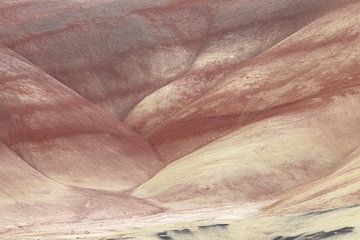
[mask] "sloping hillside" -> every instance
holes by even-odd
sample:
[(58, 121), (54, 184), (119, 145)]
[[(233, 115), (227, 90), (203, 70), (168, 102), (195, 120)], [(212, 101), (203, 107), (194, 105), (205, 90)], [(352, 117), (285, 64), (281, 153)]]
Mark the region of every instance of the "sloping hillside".
[(0, 222), (0, 234), (4, 231), (18, 227), (36, 224), (50, 224), (56, 222), (74, 222), (86, 220), (91, 220), (121, 218), (155, 213), (161, 210), (157, 207), (151, 206), (144, 201), (140, 201), (120, 194), (113, 194), (105, 192), (99, 192), (69, 187), (55, 182), (34, 169), (4, 144), (0, 142), (0, 209), (1, 213)]
[(162, 166), (150, 146), (139, 136), (123, 125), (109, 114), (96, 107), (55, 80), (9, 50), (0, 48), (0, 110), (0, 140), (6, 144), (36, 170), (58, 182), (74, 186), (105, 190), (124, 190), (137, 185), (148, 178)]
[[(184, 146), (190, 147), (238, 128), (239, 129), (170, 164), (136, 190), (135, 195), (163, 202), (173, 202), (189, 201), (195, 203), (217, 201), (253, 201), (269, 199), (297, 186), (330, 174), (341, 164), (342, 159), (359, 146), (360, 115), (359, 74), (359, 28), (352, 27), (360, 22), (360, 4), (356, 3), (322, 17), (253, 60), (248, 65), (232, 75), (229, 79), (214, 90), (191, 105), (174, 121), (166, 128), (172, 133), (171, 137), (182, 140), (167, 141), (162, 139), (161, 149), (170, 153)], [(200, 131), (208, 127), (212, 130), (201, 135), (192, 135), (193, 131)]]
[[(208, 35), (189, 70), (170, 83), (146, 97), (128, 114), (126, 121), (132, 128), (147, 136), (155, 145), (159, 145), (158, 135), (162, 136), (165, 141), (172, 141), (177, 138), (176, 134), (169, 136), (164, 132), (168, 122), (172, 122), (180, 115), (182, 110), (228, 78), (239, 69), (246, 65), (247, 60), (252, 58), (281, 41), (301, 28), (327, 12), (350, 1), (309, 1), (305, 3), (301, 1), (260, 1), (214, 1), (212, 15), (212, 24), (207, 33)], [(175, 150), (170, 154), (165, 153), (159, 148), (164, 160), (175, 160), (179, 155)], [(193, 129), (193, 135), (200, 134)], [(211, 131), (211, 129), (204, 129), (203, 131)], [(222, 128), (218, 124), (215, 128)]]
[[(305, 3), (299, 0), (290, 1), (286, 0), (275, 1), (258, 0), (254, 1), (222, 0), (211, 1), (197, 0), (164, 0), (78, 1), (35, 0), (31, 1), (10, 1), (0, 4), (1, 26), (0, 42), (23, 56), (87, 99), (114, 114), (120, 119), (124, 119), (129, 111), (142, 99), (170, 82), (177, 80), (148, 100), (164, 102), (155, 96), (166, 90), (167, 103), (175, 102), (173, 106), (159, 106), (165, 109), (144, 115), (140, 111), (145, 108), (149, 111), (146, 101), (136, 108), (128, 121), (138, 132), (146, 132), (149, 127), (153, 127), (153, 121), (160, 122), (180, 107), (186, 105), (222, 79), (218, 74), (225, 65), (238, 63), (260, 52), (286, 37), (325, 12), (351, 0), (310, 0)], [(150, 125), (143, 128), (144, 120), (154, 115)], [(177, 97), (170, 96), (175, 90)]]
[(335, 89), (349, 87), (357, 84), (358, 69), (358, 28), (354, 27), (358, 22), (357, 4), (343, 10), (335, 12), (311, 24), (259, 56), (249, 61), (239, 68), (234, 68), (230, 71), (225, 71), (227, 76), (222, 78), (222, 82), (209, 92), (196, 101), (187, 106), (160, 126), (148, 136), (150, 143), (156, 147), (162, 159), (173, 160), (202, 146), (209, 142), (257, 119), (259, 114), (297, 102), (303, 99), (310, 98)]
[(49, 0), (1, 0), (0, 8), (0, 238), (11, 239), (127, 239), (233, 239), (314, 240), (333, 237), (349, 239), (358, 235), (359, 224), (351, 223), (359, 218), (360, 190), (360, 2), (355, 0)]
[(283, 212), (315, 211), (319, 209), (327, 209), (340, 208), (346, 206), (352, 206), (360, 204), (360, 178), (359, 174), (360, 162), (359, 148), (353, 152), (339, 162), (339, 169), (327, 176), (318, 180), (295, 189), (281, 196), (281, 200), (272, 205), (267, 207), (268, 211), (278, 213)]
[[(66, 203), (61, 203), (61, 199), (63, 201), (69, 197), (69, 192), (67, 188), (52, 181), (33, 169), (13, 152), (8, 148), (4, 144), (0, 143), (0, 173), (1, 178), (0, 189), (0, 208), (2, 212), (2, 216), (0, 220), (0, 227), (2, 228), (8, 225), (23, 223), (23, 224), (36, 212), (38, 216), (33, 216), (33, 218), (38, 219), (44, 217), (46, 211), (51, 212), (51, 214), (55, 215), (54, 220), (58, 220), (62, 218), (70, 218), (74, 216), (69, 210), (65, 208)], [(57, 209), (53, 207), (62, 208), (62, 210)]]

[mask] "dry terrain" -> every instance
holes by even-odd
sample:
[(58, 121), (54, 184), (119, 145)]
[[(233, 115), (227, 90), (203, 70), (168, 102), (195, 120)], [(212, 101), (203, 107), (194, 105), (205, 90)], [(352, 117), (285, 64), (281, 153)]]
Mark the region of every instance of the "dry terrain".
[(0, 8), (0, 239), (49, 240), (61, 239), (110, 240), (131, 239), (148, 240), (307, 240), (360, 239), (360, 1), (353, 0), (1, 0)]

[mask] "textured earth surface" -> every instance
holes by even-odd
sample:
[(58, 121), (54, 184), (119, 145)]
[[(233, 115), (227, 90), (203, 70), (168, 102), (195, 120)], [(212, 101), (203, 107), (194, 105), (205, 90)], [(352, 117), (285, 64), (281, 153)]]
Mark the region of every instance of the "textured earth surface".
[(355, 0), (57, 0), (1, 0), (0, 8), (0, 239), (190, 239), (253, 239), (286, 240), (359, 239), (360, 193), (360, 2)]

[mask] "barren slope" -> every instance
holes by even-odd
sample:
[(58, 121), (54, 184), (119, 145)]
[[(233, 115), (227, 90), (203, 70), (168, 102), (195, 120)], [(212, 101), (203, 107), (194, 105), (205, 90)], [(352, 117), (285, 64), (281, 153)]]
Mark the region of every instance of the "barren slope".
[(329, 91), (335, 91), (339, 88), (345, 88), (358, 84), (359, 33), (359, 5), (355, 3), (349, 7), (332, 13), (309, 25), (239, 68), (235, 68), (212, 90), (196, 101), (188, 105), (178, 113), (169, 119), (148, 136), (150, 143), (156, 147), (162, 159), (170, 161), (193, 151), (211, 141), (230, 132), (239, 127), (257, 120), (259, 114), (267, 112), (271, 114), (270, 110), (292, 104), (307, 98), (313, 98)]
[[(242, 67), (250, 59), (282, 40), (327, 12), (352, 1), (269, 1), (257, 0), (255, 1), (214, 1), (211, 5), (213, 9), (211, 16), (212, 23), (207, 32), (207, 36), (201, 49), (197, 54), (193, 63), (186, 73), (179, 76), (175, 80), (143, 99), (128, 115), (125, 120), (133, 129), (147, 136), (152, 141), (152, 135), (156, 136), (158, 131), (162, 133), (162, 126), (174, 120), (182, 109), (196, 100), (226, 79), (233, 72)], [(170, 156), (164, 153), (163, 160), (172, 160), (179, 156), (175, 153)], [(158, 144), (155, 136), (154, 144)]]
[(1, 213), (0, 220), (0, 233), (18, 226), (23, 226), (37, 224), (78, 221), (87, 220), (120, 218), (138, 215), (151, 214), (160, 211), (159, 208), (146, 204), (146, 202), (133, 199), (131, 197), (112, 194), (105, 192), (99, 192), (74, 188), (62, 185), (39, 173), (5, 145), (0, 142), (0, 209)]
[[(42, 237), (58, 239), (103, 239), (106, 234), (111, 239), (128, 237), (138, 239), (248, 239), (318, 239), (322, 236), (349, 239), (358, 236), (360, 225), (356, 222), (360, 214), (360, 149), (360, 2), (355, 0), (183, 0), (2, 0), (0, 7), (0, 237), (31, 239)], [(116, 234), (116, 229), (124, 229), (134, 227), (133, 231)], [(198, 221), (205, 218), (209, 222), (200, 225)], [(165, 226), (152, 226), (156, 223), (170, 223)]]
[[(180, 108), (198, 97), (219, 81), (225, 65), (238, 63), (258, 53), (281, 40), (312, 20), (337, 5), (341, 5), (351, 0), (310, 0), (306, 2), (295, 0), (268, 1), (264, 0), (248, 1), (229, 0), (225, 1), (184, 0), (138, 1), (129, 0), (115, 1), (77, 1), (34, 0), (32, 1), (0, 2), (1, 24), (0, 42), (22, 55), (54, 77), (92, 102), (113, 113), (121, 119), (144, 97), (172, 81), (176, 81), (151, 97), (137, 107), (127, 121), (138, 131), (144, 133)], [(156, 101), (162, 103), (158, 112)], [(168, 99), (163, 101), (163, 93)], [(144, 119), (150, 122), (144, 124)], [(145, 107), (146, 113), (141, 112)]]
[(247, 125), (234, 132), (217, 140), (170, 164), (136, 190), (134, 195), (172, 204), (184, 201), (194, 202), (253, 201), (269, 199), (288, 190), (331, 173), (342, 163), (342, 159), (359, 146), (360, 114), (358, 110), (360, 106), (359, 68), (360, 47), (359, 42), (360, 4), (356, 3), (325, 16), (309, 25), (254, 60), (242, 69), (234, 73), (228, 81), (187, 108), (182, 114), (166, 127), (168, 133), (158, 136), (160, 151), (173, 154), (176, 149), (183, 151), (221, 135), (242, 125)]
[(302, 186), (280, 196), (281, 201), (278, 202), (266, 208), (271, 212), (287, 212), (312, 211), (320, 209), (325, 209), (340, 208), (348, 206), (360, 205), (360, 178), (359, 174), (360, 168), (360, 152), (358, 148), (341, 161), (337, 170), (333, 173), (312, 183)]
[[(32, 216), (34, 219), (38, 220), (44, 217), (46, 210), (55, 215), (54, 220), (55, 221), (66, 216), (69, 218), (73, 217), (70, 211), (64, 208), (65, 203), (61, 204), (59, 200), (64, 201), (69, 196), (68, 189), (50, 180), (33, 169), (13, 152), (2, 143), (0, 143), (0, 174), (1, 178), (0, 187), (0, 207), (2, 214), (0, 218), (0, 230), (7, 225), (18, 224), (24, 224), (31, 217), (30, 213), (35, 211), (37, 216)], [(63, 211), (56, 209), (49, 210), (52, 207), (57, 207), (61, 208), (62, 204)]]
[(62, 85), (9, 50), (0, 48), (0, 139), (38, 171), (60, 183), (90, 188), (109, 190), (123, 190), (138, 185), (158, 170), (161, 165), (150, 146), (140, 137), (123, 125), (110, 115), (86, 101), (81, 97)]

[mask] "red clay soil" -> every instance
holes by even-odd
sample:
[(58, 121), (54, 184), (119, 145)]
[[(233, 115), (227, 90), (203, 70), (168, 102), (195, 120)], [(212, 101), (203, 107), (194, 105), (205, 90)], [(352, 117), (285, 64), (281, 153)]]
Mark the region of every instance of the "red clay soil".
[[(307, 210), (322, 196), (327, 199), (322, 205), (335, 207), (359, 202), (357, 155), (346, 158), (349, 153), (360, 145), (359, 128), (360, 90), (360, 3), (356, 0), (212, 0), (68, 0), (1, 0), (0, 5), (0, 161), (0, 229), (18, 225), (52, 221), (76, 221), (87, 219), (111, 218), (159, 212), (173, 202), (190, 201), (198, 202), (253, 201), (283, 198), (268, 211), (279, 212)], [(158, 202), (159, 206), (150, 204), (149, 200)], [(338, 185), (331, 189), (332, 181)]]
[[(191, 91), (184, 92), (179, 103), (154, 115), (172, 115), (174, 111), (185, 106), (220, 81), (218, 68), (229, 62), (239, 63), (257, 54), (285, 38), (313, 20), (333, 8), (351, 1), (347, 0), (336, 0), (284, 1), (271, 2), (264, 0), (249, 1), (227, 0), (206, 1), (202, 0), (188, 1), (181, 0), (143, 1), (76, 1), (32, 0), (0, 3), (1, 27), (0, 41), (38, 66), (67, 86), (94, 103), (113, 113), (120, 119), (124, 119), (129, 111), (143, 98), (172, 81), (183, 82)], [(228, 48), (233, 57), (214, 61), (213, 64), (196, 67), (199, 61), (216, 48)], [(251, 42), (250, 47), (236, 46), (234, 39)], [(131, 124), (140, 132), (146, 131), (140, 122)], [(196, 75), (197, 83), (188, 80), (188, 75)], [(205, 74), (206, 78), (200, 79)]]
[[(227, 132), (235, 126), (242, 125), (253, 118), (254, 113), (244, 114), (239, 106), (218, 107), (227, 105), (218, 94), (212, 97), (216, 104), (212, 109), (218, 109), (227, 113), (200, 114), (176, 120), (190, 108), (194, 109), (199, 108), (193, 103), (216, 86), (239, 74), (250, 59), (276, 44), (306, 25), (330, 11), (355, 1), (320, 0), (302, 1), (284, 1), (270, 2), (265, 0), (247, 1), (178, 1), (135, 1), (81, 2), (35, 1), (15, 3), (5, 3), (0, 6), (2, 31), (0, 37), (1, 42), (30, 61), (67, 86), (97, 105), (123, 119), (136, 131), (146, 136), (156, 148), (163, 162), (172, 161), (202, 146)], [(229, 97), (226, 101), (247, 103), (241, 99), (248, 97), (243, 93), (238, 97)], [(273, 87), (283, 84), (276, 80)], [(272, 86), (263, 86), (264, 91)], [(16, 14), (8, 9), (16, 9)], [(265, 63), (257, 61), (253, 65)], [(283, 102), (292, 102), (291, 98)], [(232, 109), (231, 114), (225, 109)]]
[[(268, 50), (250, 60), (240, 68), (234, 68), (222, 82), (209, 92), (185, 108), (149, 135), (149, 141), (158, 151), (163, 160), (175, 160), (134, 191), (135, 196), (148, 198), (174, 206), (180, 202), (202, 203), (206, 201), (254, 201), (271, 199), (296, 187), (316, 180), (333, 173), (346, 155), (360, 144), (358, 132), (360, 128), (359, 76), (360, 40), (360, 4), (357, 2), (333, 11), (314, 21)], [(359, 199), (354, 190), (355, 198)]]
[[(167, 162), (177, 159), (238, 128), (272, 114), (275, 109), (278, 115), (281, 108), (286, 107), (286, 111), (297, 111), (302, 109), (287, 107), (291, 105), (310, 98), (321, 98), (322, 94), (333, 91), (336, 96), (336, 89), (350, 88), (359, 84), (358, 75), (359, 75), (358, 50), (359, 33), (353, 27), (357, 20), (351, 21), (352, 17), (358, 15), (358, 3), (328, 17), (332, 20), (338, 19), (343, 24), (338, 27), (336, 23), (324, 20), (315, 21), (275, 46), (243, 64), (234, 66), (221, 77), (221, 82), (201, 97), (186, 106), (150, 132), (147, 137), (152, 145), (157, 149), (162, 160)], [(326, 31), (332, 27), (336, 28), (336, 32)], [(319, 102), (326, 102), (325, 98)], [(319, 39), (320, 34), (325, 35)], [(320, 29), (326, 29), (322, 33)]]
[(7, 145), (30, 165), (45, 175), (61, 183), (89, 188), (112, 190), (125, 190), (137, 185), (147, 179), (162, 167), (153, 150), (147, 142), (112, 116), (89, 102), (8, 49), (0, 48), (1, 61), (0, 78), (0, 124), (1, 128), (0, 135), (0, 140)]

